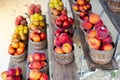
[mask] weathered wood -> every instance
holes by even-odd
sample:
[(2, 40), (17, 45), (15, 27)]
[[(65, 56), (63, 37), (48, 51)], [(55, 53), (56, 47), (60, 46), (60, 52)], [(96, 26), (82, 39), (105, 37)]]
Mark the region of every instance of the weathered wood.
[[(84, 33), (80, 27), (81, 27), (80, 22), (77, 18), (76, 20), (74, 13), (73, 15), (75, 22), (76, 29), (79, 34), (79, 36), (81, 43), (84, 53), (85, 58), (88, 65), (89, 70), (91, 71), (95, 71), (95, 69), (100, 68), (98, 69), (109, 70), (118, 69), (118, 65), (115, 59), (114, 60), (114, 56), (110, 63), (104, 65), (100, 65), (93, 62), (90, 57), (89, 55), (89, 51), (88, 44), (86, 42), (85, 38), (85, 34)], [(71, 5), (73, 4), (70, 0), (69, 3)], [(72, 14), (73, 13), (72, 6), (69, 7), (71, 7)]]
[(49, 14), (49, 18), (48, 16), (49, 20), (49, 23), (48, 21), (49, 27), (49, 39), (48, 48), (49, 62), (50, 70), (49, 68), (50, 74), (50, 80), (79, 80), (78, 77), (79, 76), (76, 63), (74, 61), (71, 63), (67, 65), (62, 65), (56, 62), (55, 58), (54, 57), (53, 51), (54, 45), (53, 46), (54, 34), (54, 29), (55, 31), (54, 25), (53, 25)]

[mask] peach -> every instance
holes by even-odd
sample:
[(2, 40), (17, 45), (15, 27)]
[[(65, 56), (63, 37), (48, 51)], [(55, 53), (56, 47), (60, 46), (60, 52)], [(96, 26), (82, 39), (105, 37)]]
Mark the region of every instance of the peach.
[(4, 80), (6, 80), (7, 76), (7, 71), (5, 71), (1, 73), (1, 78)]
[(29, 77), (30, 79), (37, 80), (40, 78), (41, 74), (39, 71), (34, 69), (35, 70), (30, 70)]
[(16, 52), (15, 48), (14, 48), (10, 45), (9, 44), (8, 52), (9, 54), (14, 55), (15, 51)]
[(24, 42), (19, 42), (19, 47), (25, 47), (26, 46)]
[(40, 53), (36, 52), (33, 54), (33, 60), (36, 60), (41, 61), (41, 57)]
[(79, 5), (76, 3), (74, 3), (72, 7), (74, 9), (72, 10), (78, 11), (79, 9)]
[(77, 2), (81, 7), (81, 5), (85, 5), (86, 1), (87, 0), (77, 0)]
[(72, 45), (69, 43), (64, 43), (62, 46), (62, 48), (63, 52), (68, 53), (70, 53), (72, 50)]
[(30, 69), (35, 69), (40, 70), (42, 67), (41, 63), (39, 62), (41, 61), (34, 61), (30, 63), (29, 66)]
[(40, 35), (41, 40), (45, 40), (47, 36), (46, 35), (44, 32), (41, 32)]
[(16, 71), (13, 67), (11, 70), (10, 68), (7, 72), (7, 75), (10, 76), (14, 76), (16, 72)]
[(55, 52), (59, 54), (64, 54), (64, 53), (61, 47), (55, 47)]
[(90, 30), (89, 34), (88, 32), (88, 37), (96, 37), (97, 35), (97, 34), (96, 30)]
[(102, 46), (104, 51), (111, 50), (113, 49), (113, 47), (111, 43), (107, 43)]
[(63, 43), (67, 42), (69, 39), (69, 37), (67, 33), (63, 33), (58, 36), (60, 37), (58, 37), (60, 42)]
[(22, 75), (22, 69), (20, 67), (16, 67), (15, 69), (16, 71), (15, 75), (18, 76)]
[(25, 47), (21, 47), (17, 48), (17, 54), (20, 54), (18, 55), (23, 54), (24, 50), (25, 52)]
[(84, 29), (89, 30), (94, 26), (88, 21), (84, 21), (83, 23), (82, 21), (82, 25)]
[(49, 80), (48, 75), (46, 73), (42, 73), (40, 79), (38, 80)]
[(94, 49), (98, 50), (100, 47), (101, 43), (100, 39), (94, 38), (89, 38), (88, 41), (89, 46)]
[(54, 40), (54, 45), (57, 46), (62, 46), (62, 44), (59, 40), (59, 37), (56, 37)]
[(104, 39), (102, 39), (102, 43), (112, 43), (113, 41), (111, 36), (109, 35)]
[(29, 61), (27, 62), (32, 62), (33, 60), (33, 55), (31, 54), (29, 55), (27, 60)]
[(41, 40), (40, 36), (37, 34), (35, 34), (32, 39), (33, 39), (34, 42), (40, 42)]
[(41, 53), (41, 59), (42, 61), (46, 60), (46, 56), (45, 53)]
[(97, 14), (94, 13), (89, 16), (89, 21), (93, 24), (97, 24), (100, 20), (100, 16)]
[(13, 80), (15, 79), (11, 76), (9, 76), (5, 79), (8, 80)]
[(19, 43), (17, 42), (12, 42), (12, 44), (11, 44), (13, 48), (18, 48), (19, 47)]

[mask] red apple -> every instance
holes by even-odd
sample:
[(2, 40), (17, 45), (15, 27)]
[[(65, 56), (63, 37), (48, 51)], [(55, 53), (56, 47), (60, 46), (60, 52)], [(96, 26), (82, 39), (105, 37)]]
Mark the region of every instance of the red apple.
[(63, 22), (63, 27), (66, 28), (70, 27), (70, 22), (67, 20)]
[(14, 68), (12, 68), (7, 71), (7, 75), (12, 77), (13, 76), (15, 75), (16, 71)]
[(9, 76), (5, 79), (8, 80), (13, 80), (15, 79), (11, 76)]
[(46, 57), (45, 53), (41, 53), (41, 60), (44, 61), (46, 60)]
[(40, 79), (38, 80), (49, 80), (48, 75), (46, 73), (42, 73)]
[(54, 45), (57, 46), (62, 46), (62, 43), (60, 42), (58, 37), (57, 36), (54, 40)]
[(67, 21), (68, 20), (68, 16), (66, 15), (61, 15), (60, 17), (62, 21)]
[(59, 28), (57, 29), (56, 29), (54, 33), (57, 38), (62, 32), (63, 34), (64, 29), (63, 28)]
[(69, 41), (69, 37), (67, 33), (63, 33), (61, 34), (60, 34), (58, 38), (59, 38), (60, 43), (62, 43), (62, 44), (68, 41)]
[(63, 23), (63, 21), (58, 19), (57, 18), (55, 22), (56, 26), (61, 27), (62, 27)]
[(114, 49), (113, 48), (113, 45), (110, 43), (106, 43), (105, 45), (104, 43), (101, 49), (105, 51), (110, 50)]
[(111, 36), (109, 34), (106, 38), (102, 39), (102, 42), (105, 43), (112, 43), (113, 41)]
[(22, 69), (20, 67), (16, 67), (15, 69), (16, 71), (15, 75), (18, 76), (22, 75)]
[(74, 23), (74, 19), (72, 18), (70, 18), (68, 19), (71, 25), (75, 24)]
[(65, 8), (61, 11), (62, 15), (67, 15), (67, 9)]
[(101, 20), (96, 24), (94, 26), (95, 31), (96, 30), (100, 27), (104, 26), (103, 21)]
[(34, 61), (30, 63), (29, 63), (28, 67), (31, 69), (41, 70), (40, 69), (42, 68), (41, 63), (42, 62), (35, 60), (37, 61)]
[(82, 27), (87, 30), (88, 30), (92, 29), (93, 25), (88, 21), (84, 21), (83, 23), (82, 21)]

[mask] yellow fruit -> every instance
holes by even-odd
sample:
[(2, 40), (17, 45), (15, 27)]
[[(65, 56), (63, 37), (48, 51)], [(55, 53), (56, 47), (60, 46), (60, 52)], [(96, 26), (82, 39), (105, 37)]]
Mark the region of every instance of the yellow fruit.
[(26, 34), (28, 33), (28, 29), (24, 29), (23, 33)]
[(42, 27), (44, 27), (45, 26), (45, 22), (42, 22), (41, 20), (40, 25)]
[(34, 26), (39, 26), (39, 21), (35, 21), (33, 22)]
[(23, 42), (19, 42), (19, 47), (25, 47), (25, 43)]
[(63, 2), (59, 2), (59, 6), (63, 6)]
[(20, 35), (21, 39), (21, 40), (25, 41), (27, 39), (25, 35)]
[(19, 27), (19, 31), (23, 31), (24, 29), (23, 25), (19, 25), (21, 26), (17, 26)]
[(12, 42), (12, 47), (14, 48), (18, 48), (19, 46), (18, 42)]
[(41, 21), (45, 20), (44, 19), (44, 18), (41, 14), (39, 17), (40, 22)]

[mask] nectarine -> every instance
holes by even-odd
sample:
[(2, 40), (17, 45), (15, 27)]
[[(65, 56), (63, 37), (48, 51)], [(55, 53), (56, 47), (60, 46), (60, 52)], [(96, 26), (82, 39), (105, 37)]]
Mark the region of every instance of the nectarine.
[(100, 16), (97, 14), (94, 13), (89, 16), (89, 21), (93, 24), (97, 24), (100, 20)]
[(62, 46), (62, 48), (63, 52), (68, 53), (70, 53), (72, 50), (72, 45), (68, 43), (64, 43)]

